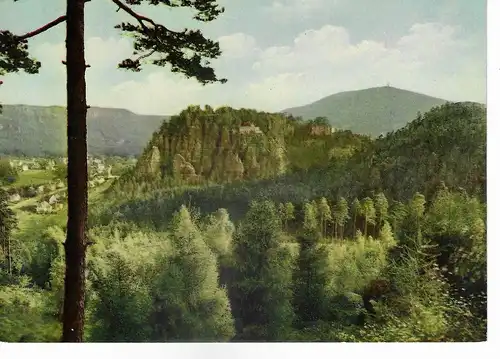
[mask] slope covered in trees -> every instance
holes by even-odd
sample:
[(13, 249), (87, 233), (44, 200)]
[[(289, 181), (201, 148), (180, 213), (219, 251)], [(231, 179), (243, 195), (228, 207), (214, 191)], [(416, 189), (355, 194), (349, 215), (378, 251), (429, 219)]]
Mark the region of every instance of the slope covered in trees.
[(306, 118), (326, 117), (335, 128), (350, 130), (356, 133), (372, 135), (376, 137), (382, 134), (399, 129), (414, 119), (415, 114), (419, 111), (423, 113), (438, 105), (444, 104), (446, 100), (392, 87), (386, 86), (338, 93), (329, 96), (307, 105), (287, 109), (283, 111), (294, 116)]
[(398, 131), (389, 133), (384, 137), (377, 140), (367, 149), (353, 158), (353, 162), (363, 163), (356, 174), (357, 178), (364, 179), (363, 186), (371, 190), (385, 189), (395, 198), (409, 198), (415, 191), (419, 191), (430, 197), (442, 181), (454, 189), (464, 189), (469, 193), (484, 198), (486, 194), (486, 106), (475, 103), (449, 103), (432, 109), (423, 115), (418, 115), (416, 119)]
[[(66, 108), (55, 106), (50, 107), (19, 105), (3, 105), (3, 109), (0, 115), (0, 153), (7, 154), (17, 154), (29, 156), (57, 155), (62, 156), (66, 154)], [(127, 110), (91, 107), (88, 112), (88, 131), (89, 153), (95, 155), (119, 155), (124, 156), (140, 154), (152, 134), (166, 118), (165, 116), (152, 116), (138, 115)]]
[[(145, 177), (116, 186), (107, 196), (92, 202), (89, 259), (88, 263), (86, 340), (99, 342), (242, 341), (432, 342), (453, 341), (484, 341), (486, 337), (486, 203), (482, 192), (484, 188), (485, 109), (481, 106), (457, 103), (436, 107), (395, 133), (372, 142), (345, 132), (332, 143), (330, 137), (309, 139), (322, 145), (304, 145), (304, 151), (312, 156), (323, 145), (334, 146), (336, 154), (349, 147), (348, 156), (332, 156), (326, 164), (302, 157), (296, 163), (303, 164), (278, 177), (214, 184), (166, 186), (162, 183), (148, 182)], [(0, 322), (0, 341), (55, 341), (60, 326), (63, 274), (63, 223), (40, 222), (47, 229), (26, 236), (26, 230), (14, 230), (13, 214), (0, 203), (0, 235), (2, 247), (0, 254), (0, 316), (8, 319)], [(309, 125), (287, 119), (295, 131), (285, 137), (288, 147), (298, 146)], [(404, 163), (404, 170), (386, 166), (394, 158)], [(446, 168), (435, 172), (434, 162)], [(372, 176), (373, 169), (380, 170), (380, 177)], [(391, 180), (405, 182), (404, 186), (396, 186)], [(470, 170), (468, 177), (461, 174), (463, 170)], [(434, 169), (432, 176), (423, 169)], [(449, 155), (456, 150), (461, 156)]]
[[(224, 209), (204, 215), (183, 205), (158, 229), (147, 228), (140, 221), (119, 219), (106, 226), (94, 226), (89, 234), (94, 244), (89, 251), (86, 340), (98, 342), (253, 341), (347, 341), (351, 342), (382, 341), (481, 341), (486, 339), (486, 253), (484, 205), (477, 198), (443, 187), (432, 201), (417, 192), (406, 202), (389, 201), (382, 192), (345, 205), (345, 198), (316, 198), (297, 205), (266, 200), (252, 202), (240, 221), (233, 221)], [(45, 231), (26, 257), (18, 246), (30, 246), (14, 235), (12, 273), (6, 272), (6, 256), (1, 257), (0, 313), (4, 319), (0, 324), (0, 339), (10, 341), (57, 341), (63, 280), (62, 242), (64, 234), (60, 227), (53, 226)], [(354, 228), (354, 236), (340, 234), (343, 228)]]
[[(436, 107), (422, 116), (418, 115), (416, 119), (401, 130), (371, 142), (343, 131), (332, 137), (326, 136), (327, 140), (314, 138), (301, 139), (298, 130), (294, 135), (303, 146), (303, 151), (297, 151), (301, 157), (300, 162), (308, 165), (280, 176), (261, 180), (256, 179), (226, 184), (203, 184), (192, 187), (172, 187), (138, 178), (130, 179), (118, 183), (108, 196), (121, 203), (116, 207), (102, 208), (108, 218), (116, 213), (134, 218), (147, 215), (149, 223), (161, 223), (182, 204), (189, 203), (205, 212), (214, 211), (218, 208), (227, 208), (234, 218), (238, 218), (246, 212), (251, 201), (255, 199), (272, 199), (279, 202), (301, 203), (312, 198), (324, 196), (334, 197), (343, 196), (349, 199), (370, 195), (376, 191), (385, 191), (390, 198), (407, 201), (416, 191), (430, 198), (443, 183), (455, 190), (462, 188), (484, 200), (486, 184), (485, 152), (486, 128), (486, 111), (484, 106), (476, 104), (451, 103)], [(348, 156), (328, 157), (319, 166), (316, 161), (317, 149), (308, 152), (308, 142), (318, 143), (324, 154), (328, 152), (328, 146), (335, 146), (333, 153), (346, 153), (345, 149), (351, 149)], [(291, 147), (295, 141), (289, 137), (286, 142)], [(297, 158), (289, 154), (293, 151), (286, 151), (289, 158)]]

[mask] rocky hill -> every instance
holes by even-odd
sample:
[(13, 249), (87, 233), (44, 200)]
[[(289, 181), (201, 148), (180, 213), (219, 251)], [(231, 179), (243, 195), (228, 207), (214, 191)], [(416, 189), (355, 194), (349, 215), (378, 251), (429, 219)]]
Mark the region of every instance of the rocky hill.
[(258, 112), (254, 110), (236, 110), (225, 107), (214, 110), (208, 106), (203, 109), (197, 106), (190, 106), (178, 115), (173, 117), (156, 132), (138, 162), (135, 172), (136, 176), (145, 176), (151, 178), (168, 178), (185, 183), (194, 183), (204, 180), (222, 182), (253, 178), (264, 178), (284, 173), (287, 167), (285, 136), (292, 129), (285, 116)]

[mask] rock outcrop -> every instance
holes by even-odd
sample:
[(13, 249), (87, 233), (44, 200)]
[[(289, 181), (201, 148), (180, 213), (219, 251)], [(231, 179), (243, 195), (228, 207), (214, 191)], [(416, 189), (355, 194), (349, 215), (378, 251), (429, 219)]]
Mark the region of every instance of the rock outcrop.
[[(196, 183), (202, 180), (221, 183), (245, 179), (267, 178), (284, 173), (287, 169), (285, 138), (287, 122), (284, 116), (258, 112), (251, 110), (236, 110), (229, 108), (212, 109), (207, 107), (203, 110), (199, 107), (191, 106), (167, 122), (155, 133), (136, 166), (136, 175), (152, 178), (170, 178), (183, 183)], [(241, 128), (253, 130), (241, 130)]]

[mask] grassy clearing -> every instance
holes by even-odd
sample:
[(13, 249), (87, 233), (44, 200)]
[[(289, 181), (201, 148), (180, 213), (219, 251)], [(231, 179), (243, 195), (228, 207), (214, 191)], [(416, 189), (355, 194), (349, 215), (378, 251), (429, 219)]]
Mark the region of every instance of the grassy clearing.
[(51, 171), (43, 170), (27, 170), (29, 171), (20, 172), (18, 181), (9, 186), (12, 188), (16, 188), (31, 185), (35, 186), (44, 184), (54, 180), (54, 176)]
[[(15, 212), (17, 216), (19, 229), (18, 234), (22, 236), (24, 233), (29, 232), (35, 235), (40, 231), (44, 230), (50, 226), (55, 225), (62, 227), (66, 225), (67, 213), (67, 204), (63, 203), (64, 207), (57, 212), (50, 214), (37, 214), (23, 210), (23, 208), (35, 205), (40, 200), (40, 196), (29, 198), (12, 205), (11, 207)], [(103, 192), (110, 186), (112, 181), (108, 181), (102, 185), (89, 190), (89, 206), (98, 201)], [(62, 188), (53, 192), (52, 194), (64, 191)]]

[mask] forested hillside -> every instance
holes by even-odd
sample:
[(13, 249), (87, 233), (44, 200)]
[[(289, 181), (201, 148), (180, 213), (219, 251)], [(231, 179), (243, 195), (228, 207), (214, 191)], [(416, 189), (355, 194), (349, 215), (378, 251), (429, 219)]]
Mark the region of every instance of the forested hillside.
[(444, 104), (446, 100), (388, 86), (350, 91), (334, 94), (307, 105), (287, 109), (283, 111), (297, 117), (302, 117), (306, 119), (320, 117), (326, 117), (333, 126), (340, 129), (350, 130), (356, 133), (365, 134), (377, 137), (388, 132), (398, 130), (414, 119), (416, 112), (426, 112), (435, 106)]
[(356, 177), (364, 179), (363, 186), (372, 190), (384, 189), (397, 198), (408, 198), (417, 190), (431, 197), (437, 186), (442, 182), (455, 189), (465, 189), (469, 194), (479, 196), (485, 200), (486, 192), (486, 106), (475, 103), (450, 103), (433, 109), (423, 115), (419, 115), (416, 119), (400, 130), (388, 133), (385, 137), (375, 141), (371, 147), (360, 153), (352, 161), (365, 164)]
[[(484, 199), (486, 182), (485, 152), (486, 148), (486, 111), (484, 105), (463, 103), (451, 103), (434, 108), (422, 116), (418, 115), (414, 121), (398, 131), (373, 141), (345, 132), (323, 137), (310, 136), (302, 137), (299, 122), (290, 127), (296, 132), (285, 141), (288, 147), (285, 154), (290, 162), (302, 162), (302, 168), (272, 178), (260, 180), (254, 178), (248, 181), (229, 184), (205, 183), (182, 189), (131, 175), (116, 184), (110, 195), (115, 198), (132, 197), (124, 206), (127, 213), (135, 208), (140, 212), (150, 213), (149, 221), (167, 216), (185, 202), (209, 212), (221, 207), (226, 208), (236, 217), (245, 213), (252, 199), (270, 199), (282, 202), (299, 203), (320, 196), (336, 197), (341, 195), (350, 199), (383, 190), (392, 198), (399, 200), (408, 200), (416, 191), (431, 197), (443, 182), (454, 189), (465, 189), (471, 194)], [(299, 142), (303, 151), (298, 150), (299, 157), (291, 156), (294, 152), (289, 149)], [(317, 164), (318, 148), (323, 152), (323, 160)], [(137, 202), (134, 197), (140, 197)]]
[[(0, 113), (0, 154), (13, 154), (29, 156), (37, 156), (54, 155), (63, 156), (66, 152), (66, 108), (54, 106), (50, 107), (19, 105), (3, 105), (3, 109)], [(88, 112), (88, 139), (89, 153), (95, 155), (119, 155), (124, 156), (140, 154), (153, 133), (167, 117), (163, 116), (150, 116), (138, 115), (126, 110), (91, 107)]]
[[(302, 122), (291, 117), (224, 108), (213, 117), (206, 116), (213, 110), (190, 107), (156, 133), (137, 166), (103, 195), (92, 195), (88, 268), (86, 340), (100, 342), (256, 341), (416, 342), (481, 341), (486, 340), (486, 289), (485, 106), (467, 103), (448, 103), (421, 115), (402, 129), (374, 141), (347, 131), (318, 135), (310, 132), (320, 121)], [(58, 341), (62, 305), (64, 217), (31, 216), (29, 227), (24, 216), (10, 210), (4, 194), (0, 199), (0, 341)], [(277, 160), (265, 155), (276, 142), (283, 146), (284, 171), (269, 165), (256, 174), (240, 178), (230, 177), (232, 166), (224, 166), (228, 158), (255, 145), (255, 163)], [(175, 179), (175, 166), (164, 166), (179, 153), (204, 179), (198, 183)], [(257, 144), (242, 141), (238, 132), (231, 137), (229, 128), (237, 129), (246, 115), (262, 130)], [(16, 218), (25, 222), (15, 229)], [(217, 175), (205, 176), (212, 167)]]

